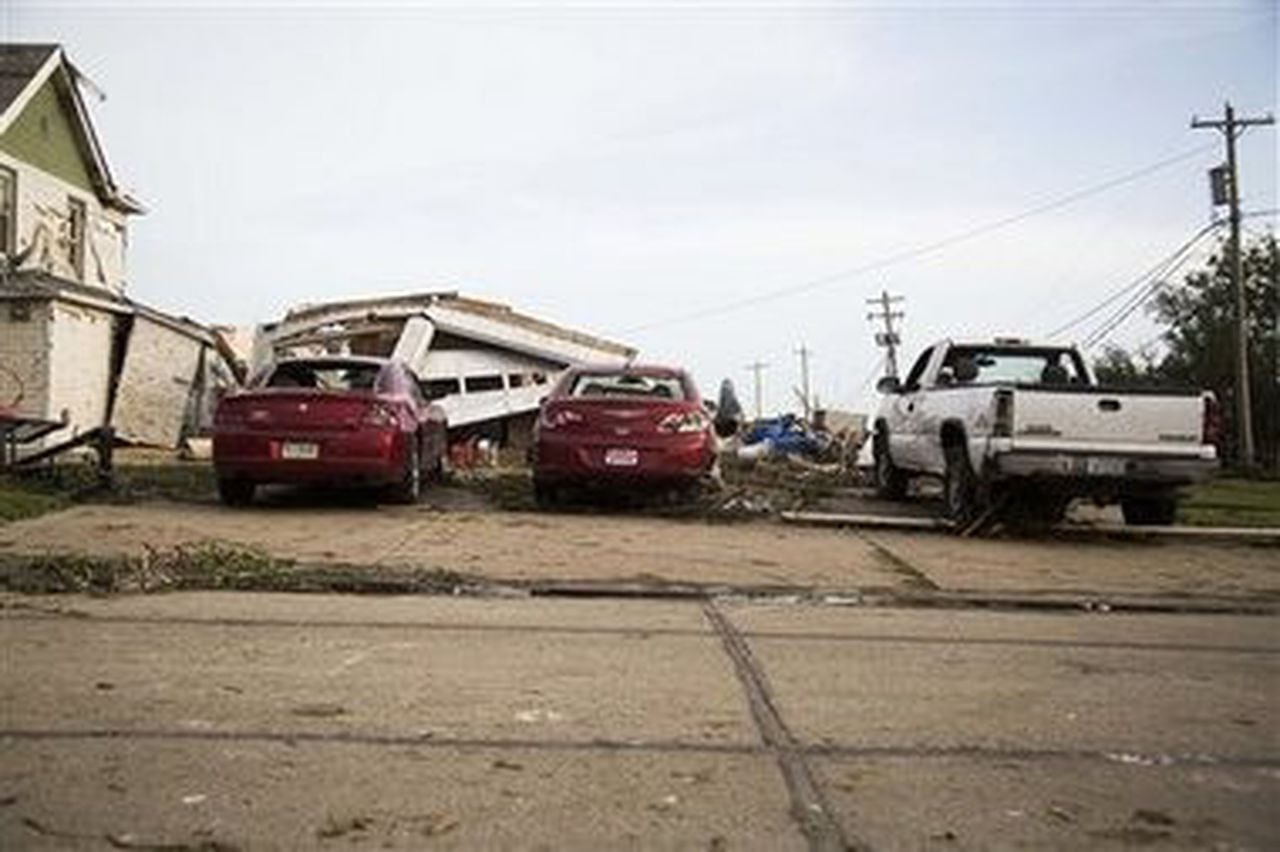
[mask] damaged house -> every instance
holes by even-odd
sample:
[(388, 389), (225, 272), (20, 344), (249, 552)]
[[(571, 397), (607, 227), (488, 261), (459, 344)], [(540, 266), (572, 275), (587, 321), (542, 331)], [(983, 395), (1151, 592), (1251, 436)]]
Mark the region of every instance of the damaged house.
[[(209, 422), (213, 399), (218, 390), (237, 381), (221, 340), (211, 329), (134, 302), (126, 296), (127, 221), (144, 209), (114, 181), (83, 99), (82, 88), (93, 89), (57, 45), (0, 44), (0, 424), (13, 450), (20, 441), (41, 437), (45, 445), (59, 444), (110, 425), (125, 440), (170, 447)], [(39, 445), (32, 439), (26, 452)]]
[(349, 354), (394, 357), (408, 364), (421, 381), (425, 395), (444, 407), (453, 439), (482, 435), (504, 446), (526, 446), (540, 401), (549, 391), (549, 386), (567, 366), (582, 363), (622, 364), (636, 357), (633, 348), (528, 316), (502, 304), (465, 297), (453, 292), (428, 293), (352, 300), (295, 308), (280, 322), (260, 327), (252, 359), (256, 373), (274, 358), (327, 354)]

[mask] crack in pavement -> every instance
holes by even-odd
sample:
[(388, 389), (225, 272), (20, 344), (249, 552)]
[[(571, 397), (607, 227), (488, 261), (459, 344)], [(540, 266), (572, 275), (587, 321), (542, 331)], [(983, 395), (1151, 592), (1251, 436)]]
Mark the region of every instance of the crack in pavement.
[[(644, 626), (626, 627), (529, 624), (489, 624), (462, 622), (366, 621), (312, 619), (244, 618), (226, 618), (182, 616), (110, 615), (75, 612), (40, 612), (23, 610), (0, 615), (0, 622), (45, 622), (63, 619), (82, 625), (184, 626), (216, 628), (275, 629), (286, 628), (457, 633), (521, 633), (570, 636), (614, 636), (639, 639), (656, 637), (705, 638), (708, 634), (704, 629), (692, 628)], [(925, 634), (879, 634), (748, 629), (737, 631), (744, 637), (784, 641), (883, 644), (908, 644), (956, 646), (1030, 647), (1186, 653), (1280, 655), (1280, 646), (1142, 642), (1105, 640), (1016, 637), (937, 636)]]
[[(381, 734), (350, 731), (232, 731), (104, 728), (75, 730), (71, 729), (0, 728), (0, 741), (71, 742), (123, 740), (174, 742), (254, 742), (298, 746), (302, 744), (371, 747), (441, 749), (480, 749), (560, 752), (681, 753), (754, 756), (777, 755), (778, 749), (766, 743), (712, 743), (671, 740), (565, 740), (465, 737), (442, 737), (420, 734)], [(955, 759), (983, 762), (1022, 761), (1026, 762), (1077, 761), (1157, 767), (1196, 766), (1271, 770), (1280, 769), (1280, 754), (1243, 756), (1200, 753), (1149, 753), (1120, 747), (1103, 750), (1009, 748), (986, 746), (942, 746), (910, 745), (858, 746), (834, 744), (794, 745), (795, 753), (807, 758), (944, 760)]]
[(881, 561), (887, 564), (888, 569), (902, 580), (907, 587), (915, 589), (922, 589), (930, 591), (939, 591), (940, 587), (922, 571), (888, 547), (865, 535), (859, 534), (859, 538), (867, 544)]
[(712, 600), (703, 604), (703, 613), (720, 638), (746, 696), (751, 713), (763, 742), (775, 755), (791, 800), (791, 813), (803, 832), (810, 849), (819, 852), (831, 850), (870, 850), (865, 842), (848, 837), (843, 827), (835, 817), (823, 791), (806, 761), (804, 751), (786, 725), (778, 709), (765, 675), (742, 636)]

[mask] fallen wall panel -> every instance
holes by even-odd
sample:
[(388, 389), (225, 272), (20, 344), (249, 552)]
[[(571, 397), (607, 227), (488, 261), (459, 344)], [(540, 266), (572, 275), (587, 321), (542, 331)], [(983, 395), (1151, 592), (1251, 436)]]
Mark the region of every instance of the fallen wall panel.
[(119, 436), (134, 442), (173, 447), (180, 441), (191, 398), (198, 380), (202, 342), (144, 316), (137, 316), (130, 336), (118, 387), (112, 422)]

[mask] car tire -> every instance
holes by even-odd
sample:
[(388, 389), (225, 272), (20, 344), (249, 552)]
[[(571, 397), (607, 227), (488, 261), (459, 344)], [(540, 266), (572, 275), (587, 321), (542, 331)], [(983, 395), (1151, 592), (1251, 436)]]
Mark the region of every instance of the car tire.
[(907, 474), (895, 466), (889, 453), (888, 436), (883, 432), (877, 432), (874, 438), (873, 450), (875, 485), (878, 496), (890, 500), (901, 500), (906, 496), (908, 484)]
[(944, 447), (945, 467), (943, 489), (944, 509), (946, 517), (958, 525), (963, 526), (972, 521), (978, 514), (977, 483), (969, 460), (967, 451), (963, 444), (956, 442)]
[(225, 505), (233, 507), (243, 507), (252, 503), (256, 489), (255, 483), (249, 480), (240, 478), (223, 477), (217, 479), (217, 489), (221, 502)]
[(548, 510), (556, 508), (561, 504), (561, 493), (559, 487), (546, 482), (535, 480), (533, 482), (533, 491), (535, 504), (539, 509)]
[(1176, 521), (1177, 501), (1174, 496), (1156, 496), (1158, 497), (1126, 498), (1121, 501), (1122, 514), (1127, 525), (1137, 526), (1171, 525)]
[(407, 459), (399, 480), (392, 488), (391, 496), (394, 502), (402, 504), (413, 504), (418, 502), (421, 496), (422, 486), (422, 477), (420, 447), (416, 434), (412, 440)]

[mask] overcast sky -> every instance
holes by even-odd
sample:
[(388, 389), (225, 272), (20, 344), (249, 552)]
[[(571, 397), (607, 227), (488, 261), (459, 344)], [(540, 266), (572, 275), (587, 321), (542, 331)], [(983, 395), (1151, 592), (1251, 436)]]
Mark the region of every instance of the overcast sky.
[[(365, 294), (452, 288), (633, 344), (650, 360), (687, 364), (709, 396), (727, 375), (750, 402), (749, 362), (763, 360), (769, 407), (791, 405), (801, 343), (814, 350), (814, 386), (825, 404), (865, 409), (879, 359), (864, 301), (884, 289), (905, 296), (904, 346), (911, 355), (938, 336), (1042, 335), (1088, 309), (1176, 249), (1211, 217), (1205, 170), (1223, 157), (1220, 134), (1188, 129), (1191, 115), (1219, 115), (1227, 98), (1245, 115), (1276, 110), (1278, 5), (1273, 0), (1233, 3), (686, 5), (445, 7), (398, 3), (373, 9), (341, 4), (69, 4), (5, 0), (0, 9), (4, 41), (57, 41), (108, 96), (92, 108), (113, 170), (150, 209), (131, 228), (129, 293), (135, 298), (209, 322), (266, 322), (294, 303)], [(1244, 208), (1261, 212), (1277, 207), (1277, 131), (1264, 127), (1240, 139)], [(1127, 182), (927, 253), (910, 253), (1197, 149), (1206, 149)], [(1116, 343), (1138, 345), (1157, 333), (1140, 312), (1115, 332)], [(1275, 218), (1250, 218), (1253, 231), (1272, 229)]]

